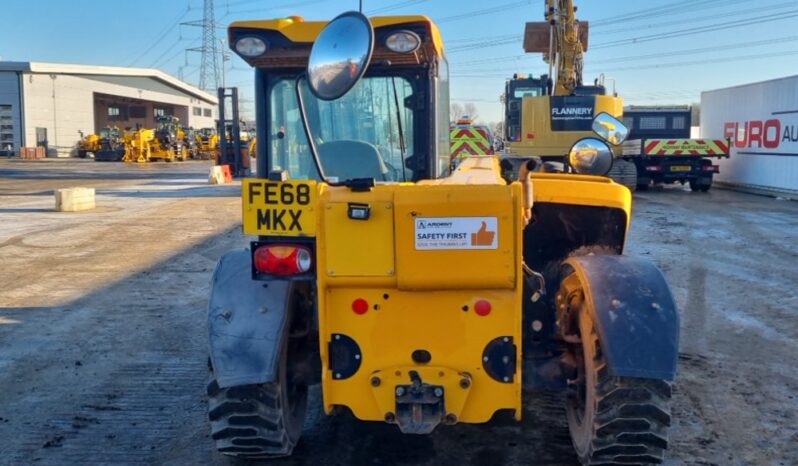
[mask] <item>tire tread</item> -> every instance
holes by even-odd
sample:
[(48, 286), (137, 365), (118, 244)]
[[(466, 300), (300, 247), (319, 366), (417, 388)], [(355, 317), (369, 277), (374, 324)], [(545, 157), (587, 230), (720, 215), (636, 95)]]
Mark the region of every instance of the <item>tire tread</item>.
[(592, 441), (591, 453), (586, 464), (593, 465), (608, 464), (657, 464), (663, 462), (664, 452), (668, 445), (668, 428), (671, 423), (670, 403), (671, 387), (669, 383), (663, 380), (616, 377), (609, 375), (607, 371), (600, 371), (597, 386), (597, 411), (594, 426), (595, 437)]
[(276, 383), (220, 388), (214, 379), (208, 386), (209, 404), (209, 418), (211, 422), (211, 437), (215, 440), (218, 451), (224, 454), (244, 458), (273, 458), (291, 455), (295, 445), (285, 428), (278, 387)]

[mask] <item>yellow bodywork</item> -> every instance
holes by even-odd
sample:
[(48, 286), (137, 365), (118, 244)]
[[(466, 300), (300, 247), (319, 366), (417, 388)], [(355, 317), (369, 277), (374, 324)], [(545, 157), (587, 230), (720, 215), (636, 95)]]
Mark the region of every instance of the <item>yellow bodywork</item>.
[(96, 134), (90, 134), (80, 139), (78, 143), (78, 151), (83, 153), (90, 152), (94, 153), (101, 149), (100, 139), (100, 135), (95, 133)]
[[(240, 21), (234, 22), (229, 26), (230, 30), (238, 28), (245, 29), (261, 29), (277, 31), (294, 43), (313, 43), (328, 21), (305, 21), (301, 16), (291, 16), (285, 18), (266, 20)], [(426, 15), (405, 15), (401, 16), (378, 16), (369, 18), (374, 28), (421, 22), (430, 24), (433, 45), (438, 55), (443, 55), (444, 50), (442, 37), (436, 25)]]
[(581, 70), (577, 70), (577, 64), (581, 63), (584, 50), (583, 44), (579, 37), (579, 24), (575, 16), (576, 10), (572, 0), (546, 0), (546, 21), (556, 25), (554, 29), (554, 56), (544, 55), (544, 60), (553, 62), (558, 66), (557, 77), (554, 91), (554, 95), (569, 95), (573, 92), (581, 78)]
[[(573, 144), (581, 138), (594, 136), (593, 131), (552, 131), (551, 126), (551, 96), (546, 96), (522, 97), (522, 107), (521, 112), (522, 118), (520, 135), (521, 141), (506, 141), (505, 151), (508, 155), (519, 156), (561, 156), (567, 153)], [(623, 111), (623, 100), (617, 97), (602, 95), (595, 96), (594, 117), (600, 113), (605, 112), (618, 118), (622, 117)]]
[[(315, 223), (315, 228), (284, 235), (316, 236), (316, 265), (323, 400), (327, 413), (337, 405), (347, 406), (361, 420), (382, 420), (395, 409), (395, 386), (409, 382), (409, 371), (416, 370), (425, 382), (444, 387), (445, 411), (459, 422), (479, 423), (488, 421), (498, 409), (514, 410), (516, 419), (521, 418), (522, 364), (522, 245), (525, 203), (522, 182), (504, 183), (496, 156), (466, 158), (448, 178), (411, 183), (385, 183), (363, 193), (306, 180), (280, 182), (257, 179), (245, 180), (243, 187), (244, 233), (254, 235), (274, 235), (276, 231), (258, 226), (257, 217), (262, 209), (290, 210), (299, 209)], [(543, 202), (613, 207), (629, 212), (632, 199), (627, 189), (602, 177), (534, 173), (531, 178), (535, 201)], [(417, 249), (417, 219), (475, 218), (496, 217), (496, 249)], [(483, 364), (483, 350), (495, 338), (509, 338), (516, 346), (516, 374), (511, 381), (498, 381), (488, 375)], [(361, 353), (361, 366), (350, 378), (339, 378), (329, 366), (329, 345), (337, 335), (346, 335), (358, 343)], [(354, 220), (347, 215), (350, 204), (369, 205), (369, 220)], [(297, 186), (309, 186), (312, 191), (305, 205), (295, 205)], [(410, 356), (417, 349), (425, 349), (433, 356), (428, 364), (415, 363)], [(492, 311), (483, 317), (475, 312), (475, 303), (480, 300), (490, 301)], [(353, 313), (353, 303), (360, 298), (369, 304), (366, 313)]]
[(211, 159), (216, 157), (217, 153), (219, 137), (215, 131), (204, 134), (200, 130), (195, 133), (195, 139), (200, 157), (204, 159)]
[[(425, 382), (444, 386), (447, 412), (463, 422), (486, 422), (498, 409), (512, 409), (519, 420), (521, 415), (521, 351), (517, 352), (515, 379), (508, 383), (494, 380), (483, 370), (482, 353), (487, 344), (498, 336), (509, 336), (518, 346), (521, 341), (521, 243), (522, 201), (520, 184), (506, 185), (495, 178), (477, 189), (467, 184), (470, 177), (467, 164), (446, 183), (394, 184), (378, 186), (372, 192), (354, 193), (345, 188), (322, 185), (320, 190), (317, 245), (321, 350), (324, 404), (328, 413), (334, 405), (346, 405), (359, 418), (366, 420), (383, 420), (386, 413), (394, 410), (396, 384), (409, 382), (408, 371), (417, 369)], [(416, 218), (484, 217), (498, 216), (498, 247), (494, 250), (418, 250), (414, 247)], [(350, 378), (340, 381), (327, 367), (327, 343), (337, 334), (347, 335), (357, 341), (363, 353), (362, 367)], [(365, 203), (371, 206), (372, 217), (366, 222), (348, 219), (347, 212), (348, 203)], [(428, 365), (415, 364), (410, 356), (416, 349), (426, 349), (433, 357)], [(492, 304), (492, 312), (486, 316), (476, 315), (473, 304), (482, 298)], [(371, 308), (363, 316), (352, 312), (352, 302), (358, 298), (366, 300)], [(374, 388), (370, 382), (375, 375), (384, 382)], [(465, 389), (460, 384), (464, 377), (471, 381)]]
[[(543, 61), (550, 64), (550, 70), (556, 69), (556, 78), (554, 82), (552, 95), (532, 96), (523, 97), (521, 103), (521, 116), (520, 141), (506, 141), (505, 150), (508, 155), (519, 156), (528, 156), (560, 157), (568, 152), (579, 139), (595, 136), (591, 130), (553, 130), (552, 100), (575, 95), (584, 100), (593, 99), (593, 117), (604, 112), (621, 119), (623, 112), (623, 102), (621, 98), (609, 95), (579, 95), (579, 87), (582, 83), (583, 56), (587, 49), (587, 23), (578, 21), (576, 17), (576, 8), (571, 0), (545, 0), (545, 22), (535, 23), (527, 23), (525, 42), (525, 51), (532, 53), (543, 53)], [(615, 154), (620, 156), (620, 148), (612, 148)]]
[(150, 160), (151, 154), (151, 143), (154, 139), (154, 130), (150, 129), (139, 129), (126, 135), (125, 139), (126, 151), (123, 161), (130, 162), (146, 163)]
[(253, 158), (257, 158), (257, 139), (254, 135), (249, 141), (248, 147), (247, 149), (249, 157)]
[[(619, 208), (629, 214), (631, 202), (629, 190), (604, 178), (573, 175), (535, 174), (523, 182), (507, 183), (501, 175), (498, 156), (465, 157), (454, 172), (446, 178), (411, 182), (384, 182), (364, 191), (307, 180), (272, 181), (265, 179), (245, 179), (242, 184), (243, 233), (287, 243), (315, 238), (315, 302), (317, 306), (323, 401), (327, 413), (337, 406), (347, 406), (360, 420), (390, 420), (397, 409), (397, 386), (410, 383), (410, 371), (418, 372), (423, 382), (443, 388), (445, 422), (486, 423), (499, 410), (512, 410), (517, 420), (522, 414), (523, 239), (531, 201)], [(254, 30), (278, 32), (292, 43), (287, 46), (277, 46), (265, 55), (245, 60), (261, 69), (303, 67), (311, 45), (327, 22), (306, 22), (297, 16), (278, 20), (237, 22), (229, 28), (231, 43), (237, 34), (250, 34)], [(444, 53), (437, 27), (426, 16), (371, 17), (373, 28), (409, 23), (429, 23), (432, 38), (418, 50), (419, 55), (395, 56), (411, 66), (427, 66)], [(513, 375), (494, 378), (489, 372), (488, 346), (498, 342), (515, 346), (514, 360), (505, 355), (502, 364), (515, 364)], [(349, 339), (356, 343), (358, 368), (350, 373), (341, 374), (331, 366), (335, 342)], [(599, 95), (595, 111), (620, 115), (621, 101)], [(549, 125), (548, 96), (544, 107), (535, 108), (539, 119)], [(420, 349), (432, 356), (427, 363), (411, 356)], [(433, 233), (438, 225), (461, 225), (444, 233)], [(555, 139), (550, 146), (561, 157), (563, 140)], [(366, 219), (353, 215), (353, 206), (369, 212)], [(375, 44), (374, 57), (388, 53), (382, 44)], [(565, 133), (571, 143), (574, 133)]]
[[(179, 153), (174, 150), (170, 147), (163, 146), (160, 141), (155, 135), (156, 130), (152, 129), (140, 129), (125, 134), (123, 141), (126, 147), (125, 155), (122, 161), (141, 163), (157, 160), (167, 161), (184, 160), (188, 159), (188, 147), (184, 145)], [(179, 139), (183, 139), (186, 133), (181, 129), (177, 134)]]

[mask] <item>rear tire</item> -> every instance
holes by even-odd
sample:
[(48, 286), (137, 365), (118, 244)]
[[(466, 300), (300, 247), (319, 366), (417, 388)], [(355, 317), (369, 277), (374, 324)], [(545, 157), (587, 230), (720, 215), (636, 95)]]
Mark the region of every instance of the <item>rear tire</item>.
[(209, 416), (212, 436), (218, 451), (224, 454), (246, 459), (285, 457), (291, 454), (301, 435), (307, 408), (307, 385), (300, 381), (291, 382), (289, 363), (291, 357), (287, 341), (281, 350), (278, 375), (277, 380), (270, 383), (220, 388), (214, 379), (208, 386), (209, 406)]
[[(573, 382), (567, 398), (566, 411), (573, 444), (581, 463), (585, 465), (612, 464), (657, 464), (662, 462), (668, 443), (668, 428), (671, 422), (670, 408), (671, 386), (664, 380), (612, 376), (609, 372), (591, 314), (582, 309), (572, 308), (570, 312), (576, 312), (581, 343), (575, 344), (573, 353), (577, 364), (576, 379), (568, 382)], [(583, 288), (561, 289), (560, 293), (569, 307), (574, 301), (583, 302)]]
[(700, 191), (703, 193), (707, 192), (712, 186), (712, 177), (702, 177), (690, 180), (690, 191), (696, 192)]

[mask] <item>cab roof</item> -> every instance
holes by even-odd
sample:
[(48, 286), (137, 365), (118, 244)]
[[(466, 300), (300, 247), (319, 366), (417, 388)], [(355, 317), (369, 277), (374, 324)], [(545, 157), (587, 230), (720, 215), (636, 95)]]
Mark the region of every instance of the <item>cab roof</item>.
[[(329, 21), (305, 21), (301, 16), (291, 16), (284, 18), (233, 22), (228, 29), (228, 39), (233, 49), (237, 39), (250, 35), (261, 36), (269, 45), (269, 49), (260, 57), (251, 58), (241, 57), (253, 66), (267, 67), (290, 66), (305, 66), (313, 43)], [(415, 65), (432, 61), (435, 56), (444, 57), (443, 42), (438, 28), (430, 18), (424, 15), (406, 15), (402, 16), (378, 16), (369, 18), (375, 33), (375, 44), (373, 61), (388, 60), (395, 64)], [(401, 30), (409, 30), (419, 35), (422, 43), (417, 52), (404, 54), (392, 52), (383, 46), (383, 42), (388, 33), (395, 32)]]

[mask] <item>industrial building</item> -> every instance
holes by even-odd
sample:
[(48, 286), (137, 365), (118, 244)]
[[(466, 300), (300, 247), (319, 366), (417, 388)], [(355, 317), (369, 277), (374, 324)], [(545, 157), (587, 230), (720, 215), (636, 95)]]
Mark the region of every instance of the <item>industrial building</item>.
[(214, 127), (217, 110), (217, 98), (161, 71), (154, 69), (29, 62), (0, 62), (0, 155), (16, 154), (20, 147), (44, 146), (49, 157), (75, 155), (76, 145), (82, 134), (91, 134), (106, 126), (115, 126), (121, 129), (134, 129), (144, 127), (154, 127), (156, 115), (172, 115), (178, 117), (185, 126), (197, 128)]
[(720, 172), (716, 179), (720, 183), (752, 191), (798, 199), (798, 75), (704, 92), (701, 96), (701, 136), (707, 138), (729, 138), (731, 143), (730, 158), (718, 161)]

